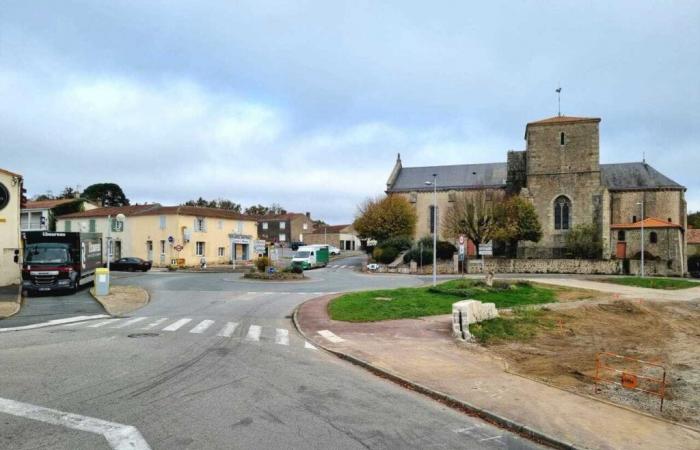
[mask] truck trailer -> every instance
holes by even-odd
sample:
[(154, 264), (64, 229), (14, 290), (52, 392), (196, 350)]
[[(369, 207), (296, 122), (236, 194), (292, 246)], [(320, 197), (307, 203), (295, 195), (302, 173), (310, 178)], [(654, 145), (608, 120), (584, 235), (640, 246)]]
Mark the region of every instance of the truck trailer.
[(325, 267), (329, 261), (329, 250), (327, 245), (312, 245), (310, 246), (305, 246), (299, 247), (292, 260), (292, 265), (300, 267), (303, 269), (308, 269), (316, 267)]
[(61, 291), (75, 292), (82, 286), (94, 281), (95, 269), (103, 265), (102, 246), (102, 233), (55, 232), (47, 231), (31, 231), (22, 233), (24, 247), (22, 273), (22, 289), (29, 293)]

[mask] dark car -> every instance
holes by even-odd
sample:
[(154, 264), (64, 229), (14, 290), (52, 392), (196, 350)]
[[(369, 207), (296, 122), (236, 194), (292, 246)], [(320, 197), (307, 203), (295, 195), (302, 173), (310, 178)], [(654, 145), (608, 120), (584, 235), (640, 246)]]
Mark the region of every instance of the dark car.
[(297, 251), (299, 247), (306, 245), (302, 242), (292, 242), (290, 243), (290, 247), (293, 251)]
[(152, 261), (147, 261), (140, 258), (134, 257), (124, 257), (110, 263), (110, 269), (117, 271), (141, 271), (145, 272), (151, 269), (152, 265)]

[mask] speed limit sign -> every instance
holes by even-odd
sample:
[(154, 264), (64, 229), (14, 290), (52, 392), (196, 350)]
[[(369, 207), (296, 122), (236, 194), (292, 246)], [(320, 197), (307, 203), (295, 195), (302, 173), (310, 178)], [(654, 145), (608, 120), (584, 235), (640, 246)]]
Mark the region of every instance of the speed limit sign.
[(459, 238), (459, 244), (462, 245), (463, 245), (465, 241), (465, 237), (464, 235), (460, 235)]

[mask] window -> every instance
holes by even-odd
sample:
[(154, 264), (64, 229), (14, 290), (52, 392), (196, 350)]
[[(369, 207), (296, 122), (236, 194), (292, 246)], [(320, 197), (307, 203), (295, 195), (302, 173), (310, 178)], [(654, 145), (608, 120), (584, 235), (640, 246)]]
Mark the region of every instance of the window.
[(632, 217), (632, 223), (636, 223), (637, 221), (637, 217), (638, 216), (634, 215)]
[(448, 195), (448, 202), (455, 202), (456, 200), (456, 193), (454, 192), (449, 192)]
[(201, 217), (197, 217), (195, 220), (194, 231), (197, 232), (205, 232), (206, 230), (206, 223), (205, 218)]
[(268, 224), (267, 222), (263, 222), (262, 224), (262, 228), (263, 230), (267, 230), (268, 228)]
[(285, 242), (286, 240), (286, 234), (284, 233), (280, 233), (279, 236), (279, 241), (281, 242)]
[(96, 220), (94, 219), (90, 219), (89, 222), (89, 232), (94, 233), (96, 230)]
[(554, 224), (555, 230), (568, 230), (570, 226), (570, 216), (571, 202), (566, 196), (560, 196), (555, 199), (554, 206)]
[(196, 256), (205, 256), (205, 242), (197, 241), (195, 251), (196, 249)]
[(166, 250), (166, 242), (165, 240), (161, 240), (160, 243), (160, 254), (164, 254), (166, 253), (165, 248)]
[(166, 227), (166, 216), (164, 215), (160, 215), (159, 218), (159, 223), (160, 229), (165, 229)]
[(672, 223), (672, 218), (669, 217), (668, 220), (669, 223)]
[(307, 230), (308, 229), (308, 225), (307, 223), (303, 223), (303, 230)]
[(225, 247), (219, 247), (218, 250), (218, 256), (221, 257), (225, 256)]
[(656, 232), (651, 232), (649, 236), (650, 243), (654, 244), (658, 242), (658, 237)]
[(563, 146), (565, 145), (565, 134), (564, 132), (560, 132), (560, 145)]
[(279, 226), (280, 230), (282, 230), (286, 229), (286, 222), (282, 221), (284, 222), (280, 222)]
[(617, 239), (618, 241), (623, 242), (624, 242), (626, 237), (625, 235), (625, 231), (623, 230), (619, 230), (618, 232)]
[(69, 232), (71, 231), (71, 225), (72, 225), (70, 220), (67, 220), (64, 225), (64, 231)]
[[(430, 234), (435, 233), (436, 215), (439, 215), (439, 208), (436, 209), (432, 204), (429, 208), (429, 230)], [(438, 222), (439, 224), (439, 219)]]
[(416, 203), (417, 201), (417, 193), (415, 192), (411, 192), (409, 195), (409, 202), (412, 203)]
[(28, 229), (29, 221), (29, 214), (25, 212), (23, 213), (21, 213), (20, 220), (20, 228), (23, 230)]

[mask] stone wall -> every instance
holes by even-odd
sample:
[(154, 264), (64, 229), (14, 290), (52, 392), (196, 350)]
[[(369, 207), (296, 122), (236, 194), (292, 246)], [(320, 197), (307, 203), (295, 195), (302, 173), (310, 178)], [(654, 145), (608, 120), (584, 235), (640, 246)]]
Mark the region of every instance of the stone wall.
[(685, 227), (685, 204), (683, 191), (679, 190), (660, 190), (656, 191), (616, 191), (610, 193), (611, 211), (611, 216), (610, 221), (614, 224), (623, 224), (641, 220), (641, 206), (637, 204), (644, 199), (645, 213), (646, 218), (652, 217), (664, 220), (670, 220), (674, 223)]
[[(605, 260), (552, 259), (508, 259), (494, 258), (485, 260), (485, 267), (486, 271), (492, 271), (495, 273), (561, 273), (584, 274), (622, 274), (623, 267), (621, 261)], [(469, 265), (469, 273), (482, 273), (480, 264), (473, 263)]]
[[(667, 228), (653, 229), (647, 228), (644, 230), (645, 240), (645, 253), (660, 259), (654, 263), (660, 273), (665, 273), (677, 275), (681, 275), (685, 269), (681, 264), (685, 258), (685, 251), (682, 234), (680, 230), (676, 228)], [(626, 258), (631, 259), (633, 258), (638, 259), (637, 255), (641, 253), (641, 229), (632, 229), (618, 230), (611, 230), (610, 242), (611, 255), (615, 257), (617, 242), (625, 242), (626, 246)], [(656, 233), (657, 243), (652, 243), (650, 238), (652, 233)], [(651, 259), (647, 258), (646, 263), (652, 263)], [(636, 273), (636, 271), (630, 268), (630, 273)], [(621, 237), (624, 237), (624, 241), (617, 240)], [(624, 231), (624, 236), (621, 236), (620, 231)]]

